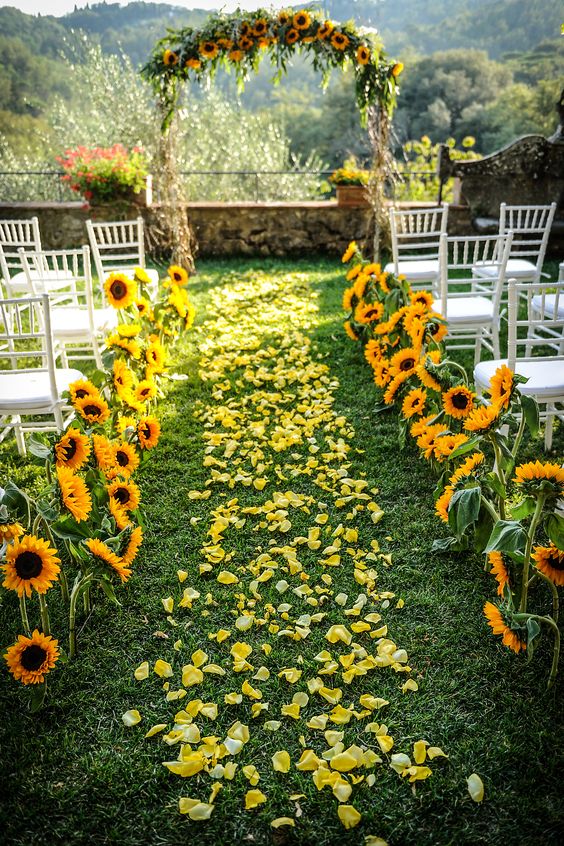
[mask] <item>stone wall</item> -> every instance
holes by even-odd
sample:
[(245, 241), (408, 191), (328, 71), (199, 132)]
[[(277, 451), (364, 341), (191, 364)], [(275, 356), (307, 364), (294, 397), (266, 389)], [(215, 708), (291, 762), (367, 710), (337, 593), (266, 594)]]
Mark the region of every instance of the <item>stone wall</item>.
[[(186, 207), (199, 243), (199, 255), (203, 257), (244, 255), (275, 256), (318, 254), (339, 255), (353, 238), (361, 244), (370, 233), (370, 209), (339, 206), (335, 201), (290, 203), (194, 203)], [(38, 217), (44, 248), (49, 249), (78, 247), (87, 242), (85, 222), (90, 218), (98, 220), (132, 219), (142, 213), (150, 233), (154, 207), (143, 208), (135, 205), (88, 208), (80, 202), (0, 204), (0, 219), (12, 219)], [(468, 210), (464, 207), (451, 206), (449, 213), (449, 234), (471, 234), (472, 230)], [(402, 203), (402, 207), (425, 206), (429, 203)]]

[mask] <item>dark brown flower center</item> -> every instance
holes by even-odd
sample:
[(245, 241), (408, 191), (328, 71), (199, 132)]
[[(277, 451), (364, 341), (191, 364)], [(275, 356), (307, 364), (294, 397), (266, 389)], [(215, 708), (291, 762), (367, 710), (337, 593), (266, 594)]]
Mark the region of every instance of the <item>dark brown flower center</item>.
[(466, 410), (468, 407), (470, 401), (470, 397), (466, 394), (462, 392), (452, 394), (451, 400), (454, 407), (459, 410)]
[(93, 404), (89, 404), (84, 407), (84, 413), (91, 416), (99, 417), (101, 413), (101, 410), (99, 406)]
[(15, 568), (18, 575), (21, 579), (28, 580), (38, 577), (43, 569), (43, 560), (39, 554), (35, 552), (27, 550), (19, 554), (15, 561)]
[(67, 461), (72, 459), (75, 455), (77, 450), (77, 445), (78, 447), (77, 441), (72, 437), (64, 448), (64, 454)]
[(403, 371), (407, 371), (413, 369), (415, 365), (415, 360), (412, 358), (408, 358), (401, 362), (400, 366), (400, 370)]
[(151, 434), (151, 430), (150, 426), (146, 423), (142, 424), (139, 428), (139, 432), (143, 438), (148, 439), (150, 438)]
[(369, 309), (366, 313), (366, 318), (371, 320), (374, 316), (374, 318), (378, 316), (378, 310), (374, 308), (373, 309)]
[(129, 456), (125, 451), (119, 450), (116, 453), (116, 459), (118, 464), (123, 467), (127, 466), (129, 462)]
[(26, 671), (37, 671), (44, 663), (47, 657), (47, 651), (37, 644), (32, 644), (23, 651), (21, 655), (20, 662)]
[(80, 399), (84, 398), (84, 397), (88, 396), (89, 392), (85, 389), (79, 389), (75, 391), (75, 393), (76, 397)]
[(550, 567), (556, 570), (560, 571), (564, 570), (564, 555), (559, 555), (558, 552), (551, 552), (547, 558), (547, 562)]
[(129, 502), (130, 498), (130, 493), (128, 489), (124, 487), (120, 487), (113, 494), (116, 499), (123, 505)]
[(124, 298), (127, 292), (127, 289), (123, 282), (116, 280), (112, 283), (110, 290), (114, 298), (118, 300)]

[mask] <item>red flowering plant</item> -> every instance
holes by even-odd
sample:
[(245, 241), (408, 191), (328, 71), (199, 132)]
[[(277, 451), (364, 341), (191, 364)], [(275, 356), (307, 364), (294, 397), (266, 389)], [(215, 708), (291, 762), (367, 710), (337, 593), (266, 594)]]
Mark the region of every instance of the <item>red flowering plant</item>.
[(140, 192), (144, 187), (147, 174), (147, 160), (141, 148), (135, 147), (130, 151), (120, 143), (108, 148), (89, 148), (82, 146), (66, 151), (64, 155), (56, 158), (65, 171), (62, 177), (63, 181), (69, 183), (70, 188), (83, 196), (88, 201), (104, 201), (125, 198), (132, 192)]

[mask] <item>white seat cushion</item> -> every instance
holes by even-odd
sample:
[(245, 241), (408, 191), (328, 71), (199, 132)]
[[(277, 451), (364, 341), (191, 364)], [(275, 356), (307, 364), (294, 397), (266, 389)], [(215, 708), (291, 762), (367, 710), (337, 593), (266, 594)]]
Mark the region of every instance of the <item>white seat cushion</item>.
[[(544, 358), (532, 359), (516, 359), (515, 372), (529, 379), (528, 383), (518, 384), (518, 390), (523, 394), (536, 396), (540, 398), (552, 398), (561, 397), (564, 401), (564, 358)], [(474, 371), (474, 380), (476, 385), (484, 389), (488, 388), (492, 374), (503, 364), (507, 365), (507, 359), (479, 362)]]
[[(544, 298), (544, 313), (549, 317), (557, 317), (560, 319), (564, 319), (564, 296), (560, 296), (558, 302), (557, 315), (555, 315), (556, 299), (556, 294), (547, 294)], [(543, 298), (540, 294), (532, 297), (532, 308), (538, 315), (541, 311)]]
[[(51, 319), (53, 335), (60, 338), (86, 338), (90, 330), (87, 309), (71, 308), (53, 308), (51, 312)], [(94, 309), (94, 325), (96, 330), (102, 332), (110, 330), (117, 325), (116, 311), (112, 308)]]
[[(438, 259), (420, 259), (422, 260), (404, 261), (399, 261), (398, 266), (399, 274), (404, 275), (408, 281), (412, 280), (419, 281), (433, 280), (437, 278), (439, 271), (439, 263)], [(395, 264), (392, 262), (386, 265), (384, 269), (385, 273), (395, 273)]]
[[(73, 280), (69, 274), (54, 270), (47, 270), (40, 273), (34, 272), (31, 273), (35, 286), (37, 294), (64, 289), (70, 288)], [(22, 271), (10, 278), (7, 284), (10, 290), (16, 295), (26, 294), (31, 293), (25, 273)]]
[[(532, 262), (522, 259), (509, 259), (506, 268), (506, 276), (516, 278), (533, 279), (536, 274), (536, 267)], [(491, 264), (487, 262), (477, 262), (473, 269), (473, 273), (477, 276), (485, 278), (496, 278), (499, 274), (499, 266), (497, 263)]]
[[(49, 409), (53, 406), (48, 373), (41, 371), (23, 373), (16, 371), (0, 371), (0, 413), (12, 413), (25, 412), (30, 413), (38, 409)], [(69, 368), (56, 370), (56, 383), (60, 398), (62, 392), (68, 390), (69, 384), (85, 377), (79, 370)]]
[[(492, 301), (486, 297), (478, 296), (471, 296), (467, 297), (459, 297), (447, 298), (447, 311), (446, 318), (449, 324), (462, 324), (464, 323), (473, 324), (481, 322), (491, 323), (493, 316), (493, 305)], [(433, 307), (437, 312), (441, 313), (441, 301), (435, 301)]]

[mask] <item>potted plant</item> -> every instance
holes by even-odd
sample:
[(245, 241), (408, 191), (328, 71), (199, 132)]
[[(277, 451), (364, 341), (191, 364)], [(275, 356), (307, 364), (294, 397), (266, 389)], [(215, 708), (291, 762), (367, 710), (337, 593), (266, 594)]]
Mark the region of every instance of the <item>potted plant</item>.
[(350, 206), (365, 207), (369, 205), (365, 188), (368, 182), (369, 176), (368, 171), (359, 168), (354, 158), (350, 158), (344, 161), (343, 166), (332, 173), (328, 180), (336, 186), (337, 201), (339, 205)]
[(64, 156), (56, 158), (65, 170), (61, 180), (69, 183), (72, 190), (82, 195), (89, 203), (94, 204), (122, 201), (136, 202), (142, 205), (151, 205), (152, 183), (147, 171), (147, 159), (141, 148), (135, 147), (130, 151), (120, 143), (108, 148), (89, 148), (82, 146), (66, 151)]

